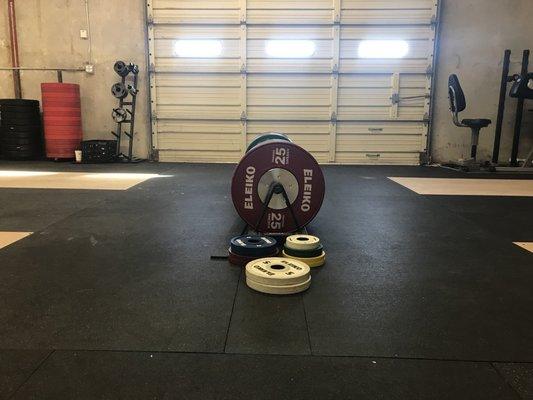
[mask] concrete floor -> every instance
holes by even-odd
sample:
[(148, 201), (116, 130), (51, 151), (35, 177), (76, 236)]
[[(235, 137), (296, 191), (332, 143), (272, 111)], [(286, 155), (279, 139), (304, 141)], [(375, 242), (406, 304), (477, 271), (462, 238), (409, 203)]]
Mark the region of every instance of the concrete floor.
[(313, 272), (313, 286), (303, 294), (285, 297), (266, 296), (246, 288), (241, 270), (209, 256), (226, 252), (228, 239), (242, 228), (229, 197), (232, 166), (163, 164), (115, 165), (87, 165), (3, 162), (0, 169), (114, 172), (150, 172), (172, 176), (146, 181), (126, 191), (0, 189), (0, 231), (32, 231), (32, 235), (0, 250), (0, 399), (98, 399), (102, 398), (159, 399), (533, 399), (533, 254), (512, 243), (533, 241), (533, 202), (531, 197), (421, 196), (387, 179), (391, 176), (432, 177), (466, 177), (443, 169), (404, 167), (324, 167), (327, 189), (325, 204), (310, 229), (322, 238), (329, 256), (327, 266)]

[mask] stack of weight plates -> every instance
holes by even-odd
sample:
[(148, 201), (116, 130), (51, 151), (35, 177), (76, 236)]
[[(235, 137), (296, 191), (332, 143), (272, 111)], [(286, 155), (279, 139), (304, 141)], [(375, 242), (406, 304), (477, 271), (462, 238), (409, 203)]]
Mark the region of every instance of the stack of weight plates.
[(75, 157), (75, 150), (80, 148), (82, 137), (82, 120), (81, 111), (80, 88), (78, 84), (62, 83), (41, 83), (44, 130), (47, 157), (55, 159), (70, 159)]
[(310, 267), (318, 267), (324, 265), (326, 257), (323, 247), (318, 237), (309, 235), (293, 235), (288, 237), (287, 238), (284, 246), (283, 255), (284, 257), (305, 262)]
[(246, 283), (250, 288), (263, 293), (282, 295), (299, 293), (308, 289), (311, 283), (310, 267), (305, 263), (297, 260), (273, 257), (271, 258), (264, 258), (249, 262), (246, 266)]
[(16, 160), (31, 159), (37, 158), (41, 153), (42, 144), (41, 137), (41, 121), (39, 105), (39, 101), (35, 100), (15, 99), (0, 99), (0, 145), (4, 157), (10, 159)]
[(238, 236), (231, 239), (230, 244), (228, 261), (232, 264), (240, 266), (244, 266), (249, 262), (259, 258), (276, 256), (278, 253), (277, 242), (274, 238), (266, 236), (245, 235), (243, 236)]

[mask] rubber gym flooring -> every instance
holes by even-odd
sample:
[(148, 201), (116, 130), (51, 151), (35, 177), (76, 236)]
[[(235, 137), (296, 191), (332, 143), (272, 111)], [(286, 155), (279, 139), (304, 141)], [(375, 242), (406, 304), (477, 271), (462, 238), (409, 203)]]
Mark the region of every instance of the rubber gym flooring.
[(0, 189), (0, 232), (35, 232), (0, 250), (0, 399), (449, 399), (533, 399), (533, 253), (513, 242), (533, 242), (533, 198), (525, 197), (419, 195), (387, 177), (492, 178), (488, 175), (467, 175), (443, 169), (416, 167), (324, 167), (327, 186), (325, 203), (309, 230), (323, 239), (329, 257), (326, 266), (313, 272), (312, 287), (303, 294), (285, 297), (263, 295), (246, 288), (240, 269), (209, 257), (226, 253), (228, 239), (242, 228), (229, 195), (232, 165), (153, 164), (79, 166), (65, 163), (0, 163), (0, 170), (136, 173), (167, 175), (140, 183), (127, 190)]

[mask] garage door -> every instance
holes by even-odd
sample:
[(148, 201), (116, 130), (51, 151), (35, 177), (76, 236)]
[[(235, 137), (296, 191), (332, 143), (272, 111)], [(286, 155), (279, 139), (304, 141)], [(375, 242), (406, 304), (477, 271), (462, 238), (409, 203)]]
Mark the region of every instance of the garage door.
[(155, 158), (161, 161), (196, 162), (237, 162), (251, 140), (260, 133), (272, 131), (287, 133), (295, 142), (308, 150), (322, 163), (355, 164), (418, 164), (426, 149), (429, 118), (437, 0), (147, 0), (152, 114), (152, 141)]

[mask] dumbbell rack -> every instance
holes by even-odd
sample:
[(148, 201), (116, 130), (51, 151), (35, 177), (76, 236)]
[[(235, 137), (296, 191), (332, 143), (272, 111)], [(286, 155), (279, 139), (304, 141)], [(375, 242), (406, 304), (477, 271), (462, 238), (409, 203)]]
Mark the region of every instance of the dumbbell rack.
[[(137, 92), (129, 92), (126, 97), (119, 99), (118, 109), (126, 110), (128, 116), (126, 120), (117, 122), (117, 126), (116, 131), (110, 131), (116, 137), (117, 141), (116, 155), (118, 161), (131, 162), (139, 162), (143, 160), (133, 157), (133, 143), (135, 124), (135, 116)], [(128, 154), (121, 153), (121, 145), (122, 133), (128, 138)], [(133, 87), (137, 90), (138, 78), (138, 73), (133, 73)], [(121, 77), (121, 81), (123, 85), (126, 85), (126, 79), (130, 74)], [(129, 125), (129, 129), (123, 131), (122, 125), (125, 124)], [(130, 98), (130, 100), (126, 99)]]

